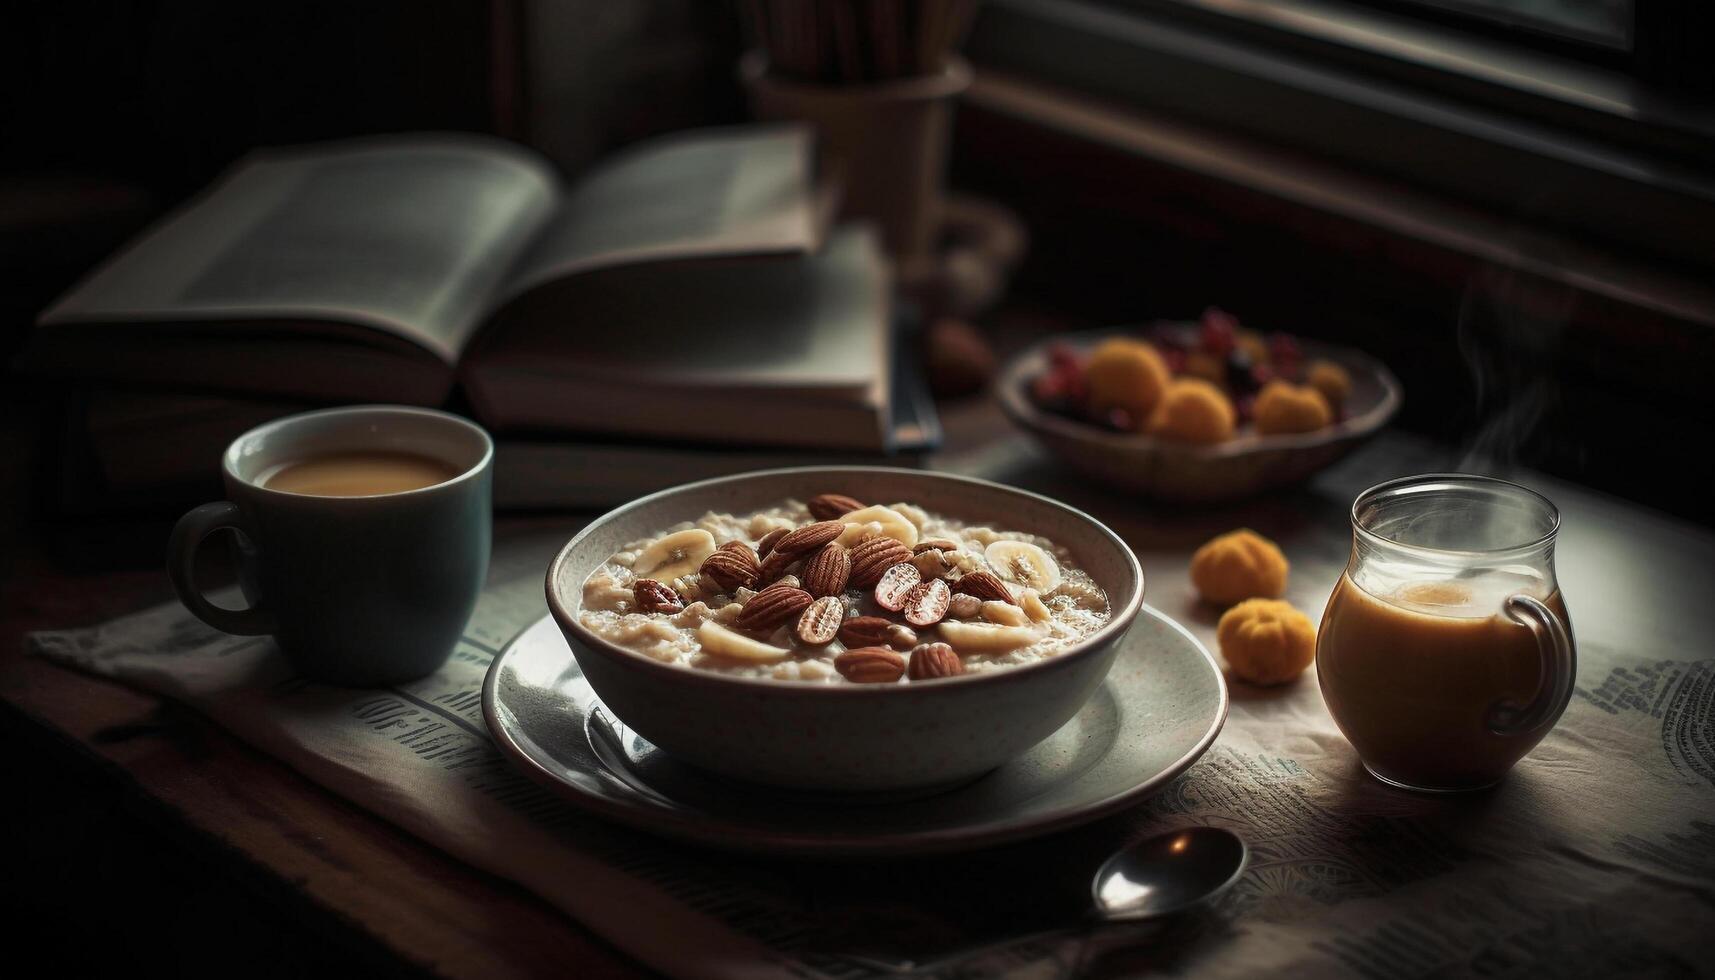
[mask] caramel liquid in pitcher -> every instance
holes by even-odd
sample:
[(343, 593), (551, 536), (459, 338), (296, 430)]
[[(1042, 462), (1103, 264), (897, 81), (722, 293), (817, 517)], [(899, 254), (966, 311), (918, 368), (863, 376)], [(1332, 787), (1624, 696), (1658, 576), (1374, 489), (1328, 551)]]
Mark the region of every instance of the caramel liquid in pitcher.
[(1501, 699), (1522, 706), (1530, 702), (1542, 682), (1541, 656), (1532, 630), (1510, 619), (1502, 609), (1507, 596), (1522, 592), (1540, 599), (1565, 620), (1566, 611), (1558, 591), (1545, 597), (1540, 579), (1486, 570), (1468, 577), (1397, 585), (1378, 598), (1344, 575), (1331, 596), (1318, 637), (1317, 662), (1320, 686), (1333, 718), (1373, 772), (1386, 779), (1422, 788), (1470, 788), (1495, 782), (1540, 740), (1545, 731), (1500, 736), (1489, 730), (1488, 712)]
[(428, 487), (453, 479), (461, 471), (437, 459), (412, 453), (388, 451), (362, 451), (316, 455), (280, 464), (264, 475), (259, 482), (268, 489), (317, 496), (367, 496), (396, 493)]

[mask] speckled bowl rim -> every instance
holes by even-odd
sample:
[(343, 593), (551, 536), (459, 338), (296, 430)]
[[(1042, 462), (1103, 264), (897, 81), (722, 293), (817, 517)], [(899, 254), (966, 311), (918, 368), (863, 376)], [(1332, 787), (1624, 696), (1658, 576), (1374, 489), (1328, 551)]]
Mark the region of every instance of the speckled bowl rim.
[[(824, 466), (769, 469), (710, 479), (663, 489), (616, 508), (589, 523), (561, 548), (549, 566), (544, 583), (549, 610), (562, 629), (570, 633), (579, 646), (665, 682), (739, 690), (772, 690), (785, 695), (799, 691), (815, 697), (897, 697), (954, 687), (964, 688), (1009, 683), (1051, 670), (1069, 669), (1076, 661), (1124, 638), (1143, 606), (1145, 576), (1134, 552), (1115, 532), (1090, 515), (1045, 496), (977, 478), (929, 471), (867, 466)], [(782, 476), (837, 475), (856, 473), (885, 477), (905, 475), (979, 487), (1036, 502), (1058, 510), (1091, 526), (1115, 547), (1124, 560), (1132, 587), (1122, 607), (1115, 607), (1109, 591), (1111, 618), (1102, 628), (1047, 659), (1002, 670), (903, 685), (839, 684), (742, 677), (666, 664), (602, 638), (584, 626), (555, 588), (562, 567), (594, 531), (632, 512), (667, 497), (695, 492), (706, 488)]]
[(1261, 435), (1254, 432), (1213, 445), (1187, 445), (1145, 434), (1112, 432), (1038, 408), (1025, 393), (1033, 370), (1046, 363), (1048, 347), (1060, 342), (1085, 350), (1110, 337), (1142, 338), (1137, 329), (1108, 328), (1056, 335), (1037, 342), (1008, 361), (996, 382), (995, 392), (1004, 412), (1014, 423), (1027, 430), (1128, 453), (1149, 452), (1166, 457), (1210, 459), (1241, 457), (1273, 451), (1313, 448), (1367, 436), (1382, 428), (1399, 409), (1403, 399), (1401, 384), (1380, 361), (1357, 349), (1314, 341), (1307, 342), (1318, 351), (1330, 353), (1345, 363), (1360, 365), (1382, 388), (1382, 399), (1371, 409), (1310, 433)]

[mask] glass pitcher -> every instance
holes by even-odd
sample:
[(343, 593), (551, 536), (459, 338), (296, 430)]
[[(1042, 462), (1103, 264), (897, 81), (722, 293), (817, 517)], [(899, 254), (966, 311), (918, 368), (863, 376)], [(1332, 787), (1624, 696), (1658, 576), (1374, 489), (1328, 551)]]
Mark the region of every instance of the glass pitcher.
[(1577, 661), (1570, 622), (1555, 576), (1553, 557), (1560, 516), (1552, 503), (1536, 492), (1501, 480), (1460, 474), (1431, 474), (1386, 482), (1361, 493), (1352, 506), (1353, 547), (1348, 565), (1330, 599), (1318, 634), (1316, 658), (1320, 685), (1330, 713), (1370, 773), (1386, 783), (1414, 790), (1459, 791), (1492, 786), (1551, 730), (1571, 698)]

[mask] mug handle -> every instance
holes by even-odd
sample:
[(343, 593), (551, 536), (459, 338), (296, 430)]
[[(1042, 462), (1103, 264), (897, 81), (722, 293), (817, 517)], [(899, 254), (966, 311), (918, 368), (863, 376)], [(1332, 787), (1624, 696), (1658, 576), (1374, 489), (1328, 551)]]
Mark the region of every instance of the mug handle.
[(238, 508), (232, 502), (222, 501), (200, 506), (185, 514), (176, 524), (169, 539), (167, 567), (173, 586), (181, 602), (202, 621), (220, 631), (237, 635), (263, 635), (275, 632), (277, 627), (273, 614), (257, 606), (241, 609), (228, 609), (212, 604), (195, 584), (194, 571), (197, 550), (207, 537), (219, 530), (230, 529), (249, 536)]
[(1496, 735), (1515, 735), (1546, 728), (1558, 720), (1571, 698), (1576, 672), (1576, 655), (1568, 626), (1560, 616), (1539, 599), (1520, 593), (1508, 597), (1503, 607), (1510, 618), (1532, 631), (1540, 653), (1543, 683), (1535, 698), (1523, 707), (1504, 701), (1496, 704), (1489, 711), (1489, 728)]

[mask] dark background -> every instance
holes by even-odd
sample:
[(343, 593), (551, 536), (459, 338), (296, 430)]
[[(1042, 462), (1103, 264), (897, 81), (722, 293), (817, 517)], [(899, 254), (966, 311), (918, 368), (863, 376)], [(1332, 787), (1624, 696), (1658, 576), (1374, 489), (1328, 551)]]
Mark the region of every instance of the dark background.
[[(368, 133), (423, 129), (482, 130), (532, 143), (571, 176), (610, 149), (659, 132), (745, 117), (732, 66), (743, 44), (730, 5), (696, 0), (258, 2), (15, 0), (0, 9), (0, 356), (17, 349), (35, 313), (95, 262), (254, 147)], [(1401, 427), (1505, 460), (1522, 462), (1708, 523), (1704, 484), (1715, 348), (1709, 324), (1594, 297), (1194, 172), (1150, 162), (987, 104), (961, 107), (952, 166), (953, 185), (1012, 206), (1030, 225), (1033, 247), (1004, 307), (983, 324), (998, 335), (1186, 317), (1220, 304), (1253, 325), (1353, 344), (1382, 357), (1405, 382)], [(213, 873), (170, 831), (171, 817), (97, 772), (51, 766), (39, 732), (0, 712), (6, 795), (0, 828), (12, 851), (0, 911), (6, 930), (75, 972), (133, 972), (141, 957), (177, 972), (283, 976), (371, 967), (366, 940), (345, 923), (283, 919), (264, 885)], [(177, 506), (137, 522), (65, 514), (55, 500), (61, 392), (9, 373), (0, 392), (4, 563), (33, 547), (70, 566), (150, 566)], [(1522, 219), (1514, 227), (1520, 249), (1552, 263), (1557, 246)]]
[[(254, 147), (388, 131), (439, 129), (490, 131), (535, 145), (571, 177), (612, 148), (670, 129), (743, 120), (746, 108), (732, 68), (743, 43), (732, 6), (685, 0), (470, 0), (226, 4), (204, 0), (25, 2), (0, 14), (0, 354), (16, 350), (36, 312), (94, 262)], [(1701, 469), (1692, 445), (1712, 413), (1706, 375), (1715, 359), (1715, 328), (1606, 300), (1272, 198), (1264, 193), (1119, 151), (977, 102), (960, 109), (951, 170), (954, 186), (1002, 201), (1026, 218), (1034, 244), (998, 320), (1023, 309), (1047, 329), (1185, 318), (1218, 304), (1252, 325), (1353, 344), (1377, 354), (1401, 376), (1407, 395), (1399, 425), (1497, 459), (1536, 466), (1703, 522), (1709, 518), (1691, 474)], [(56, 392), (13, 377), (6, 394), (47, 467), (64, 432), (55, 428)], [(1493, 209), (1522, 253), (1553, 263), (1557, 240), (1538, 234), (1537, 224)], [(991, 56), (980, 19), (973, 56), (980, 73)], [(10, 488), (14, 497), (41, 493), (39, 482)], [(51, 491), (38, 516), (56, 517)]]

